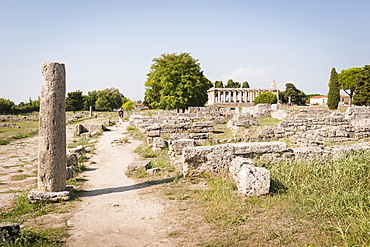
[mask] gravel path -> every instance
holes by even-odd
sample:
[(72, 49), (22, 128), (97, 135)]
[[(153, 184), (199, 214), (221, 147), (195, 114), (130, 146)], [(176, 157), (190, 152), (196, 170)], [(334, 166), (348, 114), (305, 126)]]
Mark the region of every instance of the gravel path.
[(87, 179), (85, 192), (80, 195), (81, 202), (77, 203), (78, 207), (78, 211), (67, 223), (70, 228), (70, 236), (67, 241), (67, 246), (133, 246), (137, 247), (142, 246), (172, 246), (165, 237), (165, 231), (162, 231), (163, 225), (160, 215), (165, 206), (161, 204), (140, 192), (142, 186), (139, 184), (135, 185), (133, 181), (125, 175), (125, 171), (128, 165), (134, 160), (133, 151), (141, 142), (132, 139), (130, 143), (117, 144), (112, 141), (121, 138), (126, 129), (127, 123), (121, 123), (123, 124), (110, 127), (111, 131), (106, 132), (101, 136), (96, 144), (96, 153), (91, 159), (97, 163), (89, 165), (88, 169), (83, 174), (85, 179)]

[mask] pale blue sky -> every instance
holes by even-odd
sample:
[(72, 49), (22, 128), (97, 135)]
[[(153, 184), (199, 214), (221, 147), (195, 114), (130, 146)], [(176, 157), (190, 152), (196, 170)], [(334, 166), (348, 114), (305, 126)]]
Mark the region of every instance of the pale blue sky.
[(194, 58), (199, 59), (204, 74), (212, 81), (233, 79), (240, 82), (247, 80), (253, 88), (267, 88), (271, 81), (275, 80), (279, 89), (284, 90), (286, 82), (291, 82), (306, 93), (315, 93), (326, 94), (331, 68), (335, 67), (339, 71), (352, 67), (361, 67), (370, 63), (370, 0), (345, 1), (341, 0), (312, 0), (308, 1), (290, 0), (232, 0), (222, 1), (200, 0), (145, 1), (141, 0), (122, 1), (72, 0), (59, 1), (45, 0), (0, 0), (0, 98), (10, 99), (16, 103), (27, 101), (29, 97), (36, 99), (40, 94), (42, 82), (41, 67), (42, 62), (58, 61), (66, 64), (67, 72), (67, 92), (82, 90), (85, 95), (89, 91), (115, 87), (132, 100), (144, 99), (144, 83), (153, 59), (164, 53), (190, 52)]

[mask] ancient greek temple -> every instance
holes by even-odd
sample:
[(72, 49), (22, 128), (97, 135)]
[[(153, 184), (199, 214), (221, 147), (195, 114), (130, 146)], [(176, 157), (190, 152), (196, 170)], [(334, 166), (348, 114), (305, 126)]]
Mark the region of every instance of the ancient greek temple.
[(277, 89), (275, 81), (271, 81), (270, 88), (265, 89), (249, 88), (212, 88), (207, 91), (208, 95), (208, 99), (207, 106), (216, 105), (246, 105), (253, 104), (254, 100), (260, 93), (271, 92), (275, 94), (279, 100), (279, 89)]

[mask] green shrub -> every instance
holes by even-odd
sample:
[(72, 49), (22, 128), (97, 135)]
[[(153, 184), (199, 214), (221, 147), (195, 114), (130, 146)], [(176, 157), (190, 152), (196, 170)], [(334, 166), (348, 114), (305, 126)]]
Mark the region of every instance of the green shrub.
[(4, 139), (0, 139), (0, 145), (6, 145), (10, 143), (9, 141)]

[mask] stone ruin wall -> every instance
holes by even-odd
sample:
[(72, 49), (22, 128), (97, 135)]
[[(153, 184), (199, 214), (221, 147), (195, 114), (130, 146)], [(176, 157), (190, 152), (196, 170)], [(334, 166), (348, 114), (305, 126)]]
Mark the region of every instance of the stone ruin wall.
[[(185, 113), (177, 113), (173, 111), (162, 111), (157, 114), (152, 116), (130, 115), (130, 124), (139, 128), (148, 138), (149, 145), (152, 145), (153, 139), (165, 136), (172, 141), (180, 139), (195, 139), (198, 145), (204, 145), (206, 139), (208, 143), (217, 144), (228, 142), (239, 142), (272, 141), (278, 140), (283, 138), (292, 144), (301, 147), (323, 147), (325, 143), (337, 143), (349, 141), (356, 141), (370, 137), (370, 107), (355, 107), (349, 108), (345, 113), (333, 112), (328, 110), (314, 109), (303, 109), (296, 112), (285, 110), (279, 110), (279, 107), (275, 105), (262, 104), (254, 107), (243, 108), (232, 110), (229, 108), (207, 107), (192, 107)], [(227, 127), (235, 133), (245, 132), (244, 136), (218, 140), (209, 138), (209, 134), (213, 132), (214, 124), (227, 123)], [(272, 126), (268, 126), (246, 129), (252, 126), (258, 126), (257, 118), (269, 116), (270, 115), (282, 119), (282, 121)]]
[[(265, 169), (254, 166), (252, 159), (259, 158), (272, 160), (281, 159), (306, 159), (315, 157), (332, 158), (343, 153), (360, 150), (370, 149), (370, 144), (360, 140), (370, 137), (370, 107), (351, 107), (344, 113), (333, 112), (326, 110), (319, 110), (303, 109), (297, 112), (279, 110), (279, 108), (265, 105), (244, 109), (232, 110), (228, 108), (206, 107), (196, 107), (190, 108), (187, 113), (161, 112), (157, 115), (150, 116), (132, 115), (129, 122), (136, 126), (147, 136), (149, 145), (153, 146), (153, 151), (169, 147), (168, 153), (176, 167), (182, 170), (185, 175), (197, 175), (203, 172), (221, 174), (230, 172), (234, 178), (240, 191), (246, 195), (260, 195), (268, 191), (269, 172)], [(209, 146), (198, 146), (206, 141), (216, 145), (219, 141), (209, 139), (209, 134), (213, 132), (216, 122), (209, 119), (217, 119), (221, 117), (228, 121), (228, 128), (234, 131), (246, 131), (245, 137), (239, 138), (233, 138), (228, 142), (235, 141), (240, 142)], [(255, 118), (269, 116), (277, 116), (283, 120), (273, 126), (259, 127), (255, 129), (244, 129), (258, 124)], [(355, 141), (359, 143), (348, 145), (338, 145), (324, 146), (324, 142), (340, 143), (345, 141)], [(297, 147), (288, 149), (286, 142), (275, 141), (282, 138), (289, 141)], [(167, 134), (167, 142), (162, 138)], [(248, 174), (254, 174), (252, 179)]]

